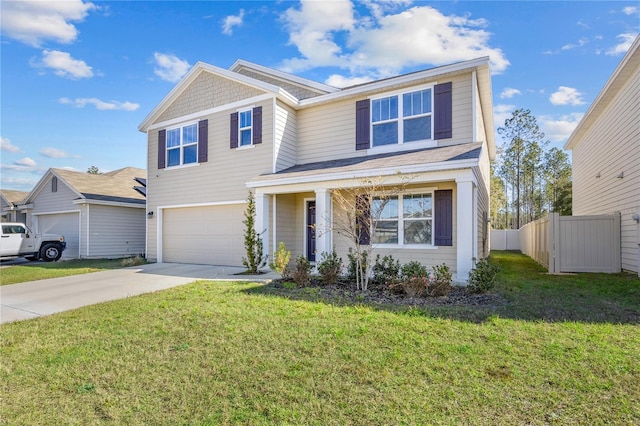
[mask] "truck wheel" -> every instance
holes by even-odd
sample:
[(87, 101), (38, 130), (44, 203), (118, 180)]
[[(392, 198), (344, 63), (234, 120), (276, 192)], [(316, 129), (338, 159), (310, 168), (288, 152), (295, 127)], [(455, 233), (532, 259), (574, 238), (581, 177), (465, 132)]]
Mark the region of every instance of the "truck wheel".
[(57, 244), (53, 243), (49, 243), (44, 245), (41, 249), (40, 254), (40, 258), (46, 262), (50, 262), (59, 260), (62, 254), (62, 248)]

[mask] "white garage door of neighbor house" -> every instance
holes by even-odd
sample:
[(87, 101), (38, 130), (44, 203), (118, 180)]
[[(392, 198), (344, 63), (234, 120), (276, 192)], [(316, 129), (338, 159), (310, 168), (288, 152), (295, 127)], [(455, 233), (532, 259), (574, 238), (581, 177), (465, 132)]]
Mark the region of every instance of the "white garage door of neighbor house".
[(36, 216), (38, 225), (37, 230), (38, 233), (45, 233), (58, 234), (64, 236), (66, 243), (66, 248), (63, 252), (62, 258), (79, 258), (79, 213), (61, 213), (59, 214), (44, 214)]
[(226, 205), (222, 206), (180, 208), (164, 209), (162, 226), (163, 262), (168, 262), (233, 266), (242, 266), (242, 257), (246, 256), (244, 245), (244, 212), (247, 205)]

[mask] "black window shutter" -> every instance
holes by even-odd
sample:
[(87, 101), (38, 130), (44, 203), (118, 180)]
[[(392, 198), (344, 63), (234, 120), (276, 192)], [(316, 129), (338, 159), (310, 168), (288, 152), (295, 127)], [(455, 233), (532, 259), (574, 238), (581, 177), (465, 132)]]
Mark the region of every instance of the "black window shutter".
[(369, 198), (365, 195), (357, 195), (355, 204), (356, 212), (356, 228), (359, 239), (359, 245), (370, 245), (371, 214)]
[(158, 132), (158, 169), (162, 169), (165, 168), (166, 146), (166, 130), (163, 129)]
[(208, 120), (201, 120), (198, 124), (198, 162), (203, 163), (208, 161)]
[(230, 117), (230, 148), (233, 149), (238, 147), (238, 123), (239, 115), (236, 111), (236, 113), (232, 113)]
[(434, 139), (441, 139), (452, 138), (452, 85), (451, 81), (446, 83), (439, 84), (434, 87)]
[(262, 106), (253, 108), (253, 118), (252, 116), (253, 122), (253, 144), (262, 144)]
[(435, 230), (434, 241), (435, 246), (452, 246), (453, 215), (452, 200), (452, 190), (439, 190), (435, 192), (434, 208), (435, 216), (434, 232)]
[(356, 101), (356, 150), (369, 149), (370, 145), (370, 100), (367, 100)]

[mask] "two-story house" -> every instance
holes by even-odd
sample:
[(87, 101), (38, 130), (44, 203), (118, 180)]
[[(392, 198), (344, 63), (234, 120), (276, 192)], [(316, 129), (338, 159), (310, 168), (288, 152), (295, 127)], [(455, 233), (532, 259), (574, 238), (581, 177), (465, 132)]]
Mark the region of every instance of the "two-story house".
[(382, 231), (369, 237), (376, 253), (391, 254), (403, 263), (414, 259), (430, 267), (444, 262), (453, 269), (457, 282), (465, 282), (474, 260), (488, 255), (489, 163), (495, 156), (491, 82), (489, 59), (485, 57), (339, 89), (241, 60), (228, 70), (198, 62), (138, 127), (148, 134), (147, 257), (154, 261), (230, 265), (241, 265), (244, 255), (243, 223), (249, 189), (256, 195), (256, 229), (261, 233), (267, 254), (271, 254), (282, 240), (294, 256), (303, 255), (311, 259), (334, 248), (344, 260), (351, 243), (333, 230), (332, 220), (342, 214), (332, 195), (337, 188), (360, 188), (368, 178), (390, 186), (399, 184), (403, 176), (411, 176), (410, 183), (389, 202), (376, 228)]

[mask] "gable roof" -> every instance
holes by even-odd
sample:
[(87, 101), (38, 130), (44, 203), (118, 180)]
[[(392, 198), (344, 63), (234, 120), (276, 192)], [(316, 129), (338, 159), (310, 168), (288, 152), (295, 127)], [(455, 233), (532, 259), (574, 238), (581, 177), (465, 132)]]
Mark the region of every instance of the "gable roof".
[(48, 182), (50, 177), (55, 176), (74, 192), (79, 199), (117, 203), (129, 203), (146, 205), (146, 197), (135, 189), (136, 178), (146, 177), (146, 170), (132, 167), (127, 167), (102, 174), (91, 174), (84, 172), (72, 171), (61, 169), (49, 169), (24, 201), (25, 205), (32, 202)]
[(629, 80), (640, 68), (640, 36), (639, 34), (597, 97), (593, 102), (574, 130), (564, 146), (565, 150), (573, 149), (582, 139), (583, 135), (588, 131), (601, 114), (605, 111), (616, 96)]
[(23, 191), (12, 190), (4, 189), (0, 189), (0, 196), (6, 201), (9, 206), (15, 206), (22, 203), (27, 196), (28, 196), (29, 192)]

